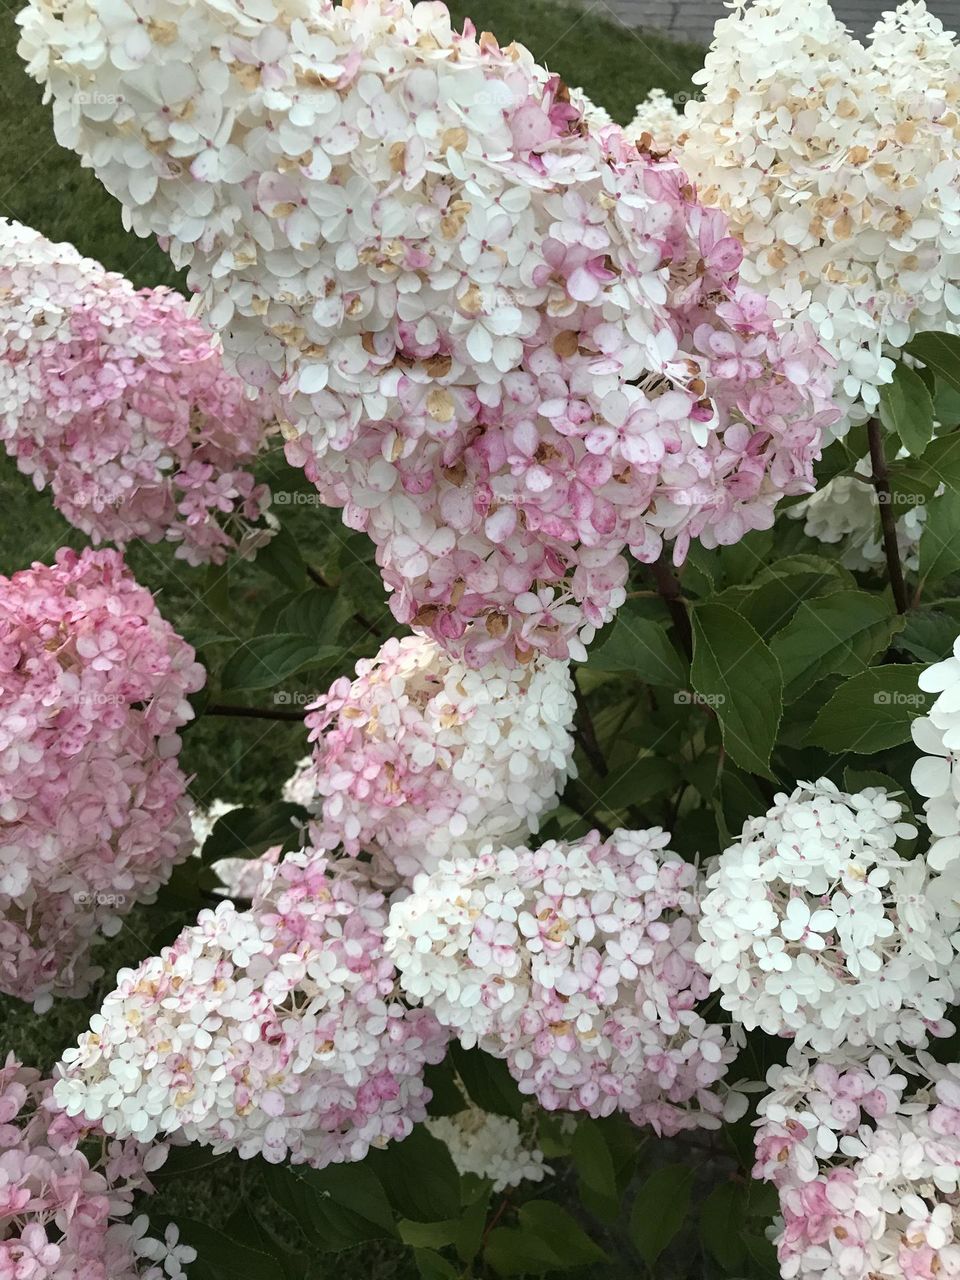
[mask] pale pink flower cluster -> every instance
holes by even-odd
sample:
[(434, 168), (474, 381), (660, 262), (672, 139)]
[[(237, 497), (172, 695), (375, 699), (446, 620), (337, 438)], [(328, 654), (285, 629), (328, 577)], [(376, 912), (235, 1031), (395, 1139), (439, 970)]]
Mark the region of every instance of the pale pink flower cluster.
[(574, 773), (572, 727), (576, 703), (568, 663), (536, 656), (521, 668), (494, 662), (477, 671), (450, 657), (435, 642), (421, 635), (387, 640), (374, 659), (359, 661), (355, 680), (343, 676), (313, 706), (305, 719), (315, 748), (311, 766), (297, 774), (297, 790), (312, 788), (319, 814), (317, 842), (331, 846), (341, 843), (348, 854), (373, 853), (378, 878), (390, 883), (437, 867), (441, 859), (470, 857), (487, 842), (521, 840), (537, 829), (540, 816), (555, 806), (568, 776)]
[(536, 850), (492, 848), (473, 859), (442, 863), (436, 873), (417, 876), (411, 895), (392, 905), (385, 948), (398, 967), (403, 991), (427, 1007), (469, 1047), (476, 1045), (506, 1062), (521, 1091), (534, 1096), (542, 1106), (604, 1116), (619, 1110), (667, 1135), (692, 1126), (718, 1127), (725, 1106), (715, 1088), (736, 1052), (719, 1025), (706, 1025), (694, 1006), (708, 994), (709, 982), (695, 961), (697, 905), (695, 868), (664, 848), (670, 838), (657, 828), (641, 832), (618, 831), (606, 842), (595, 831), (574, 845), (549, 841)]
[(778, 793), (766, 815), (748, 819), (739, 838), (720, 855), (706, 881), (696, 959), (710, 976), (710, 987), (721, 992), (721, 1003), (744, 1027), (790, 1037), (820, 1053), (845, 1046), (924, 1044), (928, 1036), (950, 1034), (946, 1011), (957, 1000), (960, 972), (945, 899), (934, 887), (924, 858), (909, 859), (898, 853), (897, 842), (916, 836), (916, 828), (902, 819), (902, 805), (879, 787), (848, 794), (823, 777), (815, 784), (801, 783), (792, 794)]
[(48, 1005), (53, 994), (84, 995), (97, 973), (87, 953), (98, 931), (115, 933), (126, 911), (155, 892), (191, 847), (186, 778), (176, 763), (180, 744), (176, 731), (194, 715), (186, 697), (201, 688), (205, 677), (192, 649), (160, 615), (150, 593), (135, 582), (117, 551), (109, 550), (76, 552), (62, 548), (51, 567), (40, 564), (0, 580), (0, 991)]
[(168, 1228), (162, 1241), (146, 1237), (147, 1219), (141, 1216), (128, 1223), (136, 1191), (152, 1191), (148, 1174), (163, 1165), (168, 1150), (163, 1146), (144, 1147), (140, 1143), (111, 1141), (60, 1113), (51, 1100), (52, 1081), (43, 1079), (9, 1055), (0, 1071), (0, 1275), (6, 1280), (179, 1280), (187, 1274), (182, 1264), (193, 1261), (196, 1251), (179, 1243), (175, 1225)]
[[(960, 1228), (956, 1208), (960, 1191), (960, 1081), (955, 1067), (945, 1068), (922, 1055), (919, 1063), (901, 1063), (878, 1054), (861, 1063), (844, 1058), (813, 1063), (792, 1051), (785, 1067), (773, 1067), (767, 1078), (772, 1091), (760, 1102), (754, 1175), (777, 1186), (782, 1217), (776, 1226), (776, 1244), (783, 1278), (815, 1276), (820, 1280), (880, 1277), (890, 1280), (953, 1280), (960, 1275)], [(908, 1079), (901, 1068), (918, 1077), (908, 1093)]]
[(105, 539), (122, 545), (134, 538), (176, 542), (176, 555), (192, 564), (220, 561), (239, 544), (243, 550), (269, 534), (251, 527), (269, 503), (269, 490), (256, 482), (250, 467), (263, 444), (269, 416), (269, 402), (250, 400), (241, 380), (224, 369), (218, 342), (194, 319), (182, 297), (168, 289), (135, 290), (130, 282), (80, 254), (70, 244), (54, 244), (27, 227), (0, 219), (0, 442), (38, 489), (49, 486), (56, 509), (97, 543)]
[(764, 292), (791, 323), (806, 319), (838, 364), (837, 402), (845, 410), (840, 430), (875, 413), (882, 387), (891, 381), (897, 353), (918, 331), (960, 331), (960, 129), (958, 125), (960, 46), (921, 2), (909, 0), (881, 19), (866, 46), (853, 39), (824, 0), (735, 0), (730, 14), (719, 21), (703, 70), (693, 76), (704, 92), (686, 105), (675, 155), (696, 183), (703, 202), (724, 210), (745, 251), (741, 279)]
[(423, 1082), (423, 1067), (443, 1059), (449, 1037), (429, 1011), (408, 1009), (397, 996), (395, 967), (384, 951), (385, 908), (382, 896), (367, 887), (356, 863), (341, 861), (332, 872), (323, 850), (290, 854), (267, 875), (250, 911), (238, 912), (230, 901), (203, 913), (160, 955), (119, 973), (117, 986), (76, 1046), (65, 1052), (54, 1096), (67, 1113), (99, 1122), (107, 1133), (147, 1140), (173, 1131), (221, 1151), (317, 1166), (362, 1159), (369, 1147), (404, 1138), (425, 1115), (430, 1092)]
[(656, 559), (667, 539), (681, 561), (692, 537), (712, 547), (771, 524), (779, 497), (809, 490), (823, 426), (833, 422), (831, 363), (803, 324), (778, 337), (775, 308), (737, 283), (741, 251), (720, 211), (704, 209), (678, 165), (643, 153), (515, 44), (501, 49), (490, 35), (454, 34), (444, 5), (397, 0), (225, 3), (35, 0), (21, 15), (21, 52), (53, 101), (57, 138), (92, 166), (139, 234), (165, 237), (242, 374), (254, 386), (278, 391), (288, 419), (288, 453), (350, 525), (371, 535), (396, 616), (464, 653), (470, 666), (535, 651), (576, 659), (624, 599), (627, 548), (643, 562)]

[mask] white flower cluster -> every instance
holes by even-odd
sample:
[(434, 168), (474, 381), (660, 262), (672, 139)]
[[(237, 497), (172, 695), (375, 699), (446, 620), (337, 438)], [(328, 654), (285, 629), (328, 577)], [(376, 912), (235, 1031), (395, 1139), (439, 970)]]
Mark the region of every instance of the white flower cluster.
[(523, 1132), (517, 1120), (470, 1106), (451, 1116), (428, 1118), (426, 1125), (430, 1132), (447, 1146), (459, 1174), (472, 1174), (491, 1181), (493, 1193), (497, 1193), (526, 1181), (540, 1182), (552, 1170), (544, 1162), (543, 1152), (538, 1148), (531, 1134)]
[(411, 895), (391, 906), (385, 949), (397, 965), (403, 991), (426, 1006), (470, 1048), (475, 1045), (506, 1061), (522, 1092), (534, 1095), (543, 1107), (608, 1115), (617, 1109), (665, 1134), (696, 1125), (716, 1128), (724, 1105), (711, 1087), (721, 1080), (734, 1053), (719, 1025), (707, 1025), (694, 1009), (708, 991), (708, 981), (695, 962), (696, 869), (665, 849), (669, 837), (658, 828), (640, 832), (618, 831), (606, 842), (595, 831), (575, 845), (549, 841), (533, 852), (525, 848), (488, 850), (472, 860), (442, 863), (436, 873), (416, 877)]
[[(856, 466), (857, 475), (837, 475), (807, 499), (788, 509), (791, 518), (803, 518), (805, 535), (827, 544), (843, 543), (840, 561), (848, 570), (869, 572), (883, 567), (885, 559), (877, 497), (869, 478), (870, 462), (862, 459)], [(909, 506), (896, 522), (897, 543), (904, 568), (917, 570), (919, 562), (919, 545), (927, 515), (926, 504), (920, 503)]]
[(869, 49), (850, 37), (824, 0), (736, 0), (732, 14), (718, 22), (704, 69), (693, 78), (703, 86), (702, 99), (687, 103), (677, 157), (698, 185), (703, 202), (725, 210), (746, 251), (741, 278), (766, 292), (790, 317), (807, 317), (838, 362), (847, 421), (863, 419), (877, 407), (880, 386), (890, 381), (894, 365), (891, 353), (921, 330), (957, 330), (960, 323), (960, 129), (957, 115), (960, 49), (922, 4), (910, 1), (880, 20)]
[(229, 901), (203, 913), (162, 953), (118, 974), (118, 984), (76, 1046), (64, 1053), (54, 1097), (67, 1114), (99, 1122), (106, 1133), (147, 1139), (173, 1131), (218, 1150), (321, 1167), (331, 1162), (362, 1159), (370, 1146), (405, 1137), (424, 1116), (430, 1094), (422, 1079), (424, 1064), (442, 1060), (449, 1037), (426, 1010), (410, 1010), (395, 996), (396, 974), (382, 947), (386, 916), (382, 896), (367, 888), (354, 863), (342, 863), (332, 872), (322, 849), (288, 856), (268, 873), (250, 911), (239, 913)]
[(895, 849), (897, 839), (914, 837), (917, 829), (901, 820), (901, 805), (876, 787), (854, 794), (841, 793), (828, 779), (802, 784), (789, 796), (781, 792), (765, 816), (748, 819), (737, 842), (721, 854), (707, 882), (696, 958), (721, 993), (721, 1003), (744, 1027), (792, 1037), (820, 1053), (845, 1045), (925, 1043), (928, 1032), (943, 1032), (945, 1011), (957, 998), (958, 973), (955, 951), (923, 858), (907, 861)]
[(926, 820), (933, 838), (927, 853), (927, 862), (934, 871), (943, 871), (960, 857), (960, 687), (960, 637), (957, 638), (951, 657), (926, 669), (919, 677), (920, 689), (938, 695), (927, 715), (914, 719), (911, 728), (914, 744), (925, 754), (915, 763), (911, 776), (912, 785), (925, 798), (924, 807)]
[(627, 136), (639, 145), (658, 151), (666, 152), (674, 149), (684, 130), (684, 117), (677, 110), (673, 99), (660, 88), (653, 88), (642, 102), (638, 103), (633, 120), (624, 128)]
[(574, 689), (568, 663), (538, 657), (518, 668), (496, 661), (477, 671), (452, 658), (434, 642), (420, 635), (387, 640), (375, 658), (358, 662), (356, 679), (340, 678), (310, 710), (305, 720), (315, 746), (312, 769), (299, 770), (289, 787), (308, 799), (312, 787), (319, 810), (317, 841), (331, 848), (341, 842), (347, 854), (373, 853), (387, 882), (435, 868), (441, 859), (470, 857), (487, 842), (521, 840), (537, 829), (540, 817), (554, 806), (567, 778), (574, 773), (572, 727), (575, 709)]

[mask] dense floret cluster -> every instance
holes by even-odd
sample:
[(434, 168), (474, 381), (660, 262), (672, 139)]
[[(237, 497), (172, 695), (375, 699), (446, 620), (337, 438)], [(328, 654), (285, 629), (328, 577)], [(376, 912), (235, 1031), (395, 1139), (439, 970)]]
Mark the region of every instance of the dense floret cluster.
[(353, 862), (331, 868), (322, 849), (289, 855), (266, 876), (249, 912), (239, 912), (230, 901), (206, 911), (162, 953), (118, 974), (118, 985), (77, 1045), (65, 1053), (54, 1096), (67, 1113), (99, 1122), (108, 1133), (148, 1140), (159, 1134), (178, 1133), (219, 1150), (322, 1167), (332, 1162), (361, 1160), (370, 1146), (405, 1137), (425, 1115), (430, 1092), (423, 1082), (423, 1066), (443, 1058), (449, 1037), (427, 1010), (410, 1010), (396, 997), (396, 971), (384, 952), (385, 909), (382, 896), (368, 888)]
[(511, 662), (533, 650), (575, 658), (624, 599), (627, 547), (643, 561), (655, 560), (667, 538), (681, 559), (692, 537), (711, 547), (770, 524), (778, 497), (808, 490), (823, 426), (834, 420), (828, 361), (804, 325), (778, 337), (775, 308), (737, 283), (741, 252), (720, 211), (703, 208), (677, 164), (643, 153), (517, 46), (453, 32), (444, 5), (396, 0), (316, 1), (307, 20), (297, 7), (165, 3), (142, 22), (126, 0), (115, 8), (40, 0), (21, 15), (23, 53), (53, 98), (57, 137), (91, 164), (139, 233), (165, 236), (246, 380), (278, 392), (290, 422), (288, 452), (351, 526), (370, 532), (398, 619), (422, 628), (478, 666), (503, 653)]
[(880, 388), (892, 379), (895, 352), (920, 330), (960, 331), (960, 128), (957, 111), (960, 47), (921, 3), (909, 1), (880, 21), (867, 48), (852, 38), (824, 0), (737, 0), (732, 14), (719, 22), (703, 70), (694, 76), (704, 93), (686, 105), (677, 157), (697, 184), (704, 203), (724, 209), (745, 251), (741, 278), (767, 295), (790, 320), (807, 319), (838, 363), (838, 395), (848, 421), (860, 421), (877, 409)]
[(554, 806), (573, 767), (574, 690), (568, 663), (537, 657), (524, 666), (512, 668), (496, 661), (477, 671), (448, 656), (433, 640), (416, 636), (386, 641), (375, 659), (358, 662), (356, 679), (340, 678), (309, 712), (306, 721), (314, 747), (313, 763), (290, 784), (307, 799), (312, 789), (319, 812), (320, 841), (333, 847), (340, 842), (352, 856), (364, 851), (377, 855), (378, 870), (388, 881), (435, 869), (441, 859), (469, 857), (488, 842), (523, 839), (537, 829), (539, 817)]
[(526, 1181), (540, 1182), (551, 1172), (531, 1133), (523, 1131), (518, 1120), (470, 1106), (452, 1115), (428, 1119), (426, 1123), (430, 1132), (445, 1143), (459, 1174), (471, 1174), (490, 1181), (495, 1194)]
[(854, 794), (841, 793), (827, 778), (801, 784), (790, 796), (780, 792), (765, 816), (748, 819), (738, 840), (722, 854), (707, 879), (696, 958), (721, 994), (721, 1003), (743, 1026), (790, 1037), (820, 1053), (845, 1045), (922, 1045), (929, 1034), (946, 1034), (953, 1028), (944, 1018), (948, 1006), (956, 1002), (957, 957), (924, 859), (908, 860), (897, 852), (896, 841), (916, 836), (916, 828), (902, 820), (902, 804), (877, 787)]
[(918, 687), (925, 692), (937, 695), (927, 714), (912, 721), (911, 728), (914, 743), (923, 754), (912, 768), (911, 783), (924, 799), (925, 818), (933, 838), (926, 859), (933, 870), (942, 871), (960, 857), (960, 773), (956, 767), (960, 758), (960, 638), (954, 643), (952, 657), (929, 667), (920, 674)]
[(149, 591), (137, 585), (117, 551), (59, 550), (53, 566), (37, 565), (0, 580), (0, 990), (45, 1005), (53, 994), (83, 995), (98, 972), (90, 963), (89, 947), (98, 932), (115, 933), (125, 912), (154, 893), (191, 849), (186, 778), (178, 766), (178, 729), (194, 716), (186, 697), (203, 686), (204, 672), (191, 648), (160, 615)]
[(70, 522), (93, 538), (124, 544), (136, 538), (177, 543), (176, 555), (192, 564), (221, 561), (237, 545), (245, 553), (270, 533), (253, 527), (269, 503), (269, 490), (256, 482), (250, 468), (264, 442), (269, 419), (269, 402), (250, 400), (242, 381), (224, 369), (218, 343), (191, 313), (181, 296), (168, 289), (135, 290), (128, 280), (81, 256), (70, 244), (54, 244), (28, 228), (0, 218), (0, 440), (38, 489), (49, 486), (54, 504)]
[(815, 1275), (821, 1280), (847, 1280), (851, 1277), (903, 1277), (907, 1280), (940, 1280), (960, 1274), (960, 1235), (955, 1212), (960, 1188), (960, 1079), (955, 1068), (945, 1068), (924, 1057), (908, 1066), (914, 1080), (901, 1073), (901, 1064), (878, 1054), (861, 1063), (846, 1057), (813, 1063), (792, 1052), (786, 1066), (772, 1068), (767, 1079), (772, 1091), (760, 1102), (754, 1175), (776, 1185), (782, 1214), (775, 1240), (784, 1280)]
[(181, 1265), (194, 1259), (195, 1250), (179, 1244), (176, 1226), (169, 1226), (162, 1241), (148, 1237), (146, 1216), (124, 1221), (130, 1215), (135, 1192), (152, 1190), (148, 1174), (163, 1165), (167, 1152), (165, 1146), (103, 1140), (103, 1135), (65, 1116), (51, 1102), (52, 1081), (43, 1079), (9, 1055), (0, 1071), (0, 1275), (15, 1280), (180, 1280), (186, 1274)]
[(470, 860), (443, 863), (435, 873), (416, 877), (411, 895), (391, 907), (386, 949), (397, 965), (403, 990), (426, 1006), (469, 1047), (475, 1044), (506, 1061), (522, 1092), (533, 1095), (548, 1110), (560, 1108), (601, 1116), (619, 1110), (667, 1135), (695, 1125), (717, 1126), (724, 1105), (711, 1087), (721, 1080), (735, 1052), (719, 1025), (706, 1025), (694, 1007), (708, 992), (708, 979), (695, 962), (697, 905), (695, 868), (665, 849), (669, 837), (657, 828), (642, 832), (618, 831), (606, 842), (595, 832), (574, 845), (548, 841), (537, 850), (497, 848)]

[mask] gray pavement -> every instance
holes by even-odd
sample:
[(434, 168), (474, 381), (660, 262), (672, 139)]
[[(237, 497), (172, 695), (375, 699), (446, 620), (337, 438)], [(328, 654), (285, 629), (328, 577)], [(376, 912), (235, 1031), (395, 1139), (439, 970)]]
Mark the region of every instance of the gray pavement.
[[(675, 39), (707, 45), (712, 36), (714, 22), (728, 11), (719, 0), (581, 0), (582, 4), (596, 14), (618, 19), (631, 27), (660, 32)], [(863, 37), (872, 27), (882, 12), (895, 7), (896, 0), (833, 0), (834, 11), (856, 36)], [(960, 0), (927, 0), (928, 8), (940, 18), (949, 29), (960, 30)]]

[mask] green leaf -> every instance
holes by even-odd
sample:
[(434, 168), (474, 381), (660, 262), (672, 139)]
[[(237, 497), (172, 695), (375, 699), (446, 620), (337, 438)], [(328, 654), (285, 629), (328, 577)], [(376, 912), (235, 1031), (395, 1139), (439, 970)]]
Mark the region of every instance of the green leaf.
[(286, 802), (276, 802), (263, 808), (255, 809), (239, 808), (219, 817), (204, 844), (201, 853), (202, 862), (207, 865), (222, 858), (233, 857), (254, 858), (276, 845), (299, 847), (301, 840), (294, 821), (306, 822), (310, 814), (301, 806)]
[(440, 1248), (453, 1244), (457, 1236), (459, 1225), (459, 1218), (429, 1223), (417, 1222), (402, 1218), (397, 1224), (400, 1237), (403, 1242), (412, 1247), (425, 1249)]
[(554, 1249), (565, 1262), (565, 1266), (579, 1266), (605, 1260), (606, 1254), (584, 1231), (570, 1214), (555, 1202), (543, 1200), (531, 1200), (522, 1205), (518, 1215), (521, 1226), (549, 1241)]
[(496, 1227), (489, 1233), (484, 1250), (484, 1257), (487, 1263), (497, 1274), (505, 1276), (528, 1275), (542, 1275), (555, 1270), (564, 1269), (564, 1265), (549, 1243), (532, 1232), (517, 1228)]
[(882, 424), (899, 438), (903, 445), (912, 456), (920, 456), (932, 438), (934, 426), (934, 408), (932, 398), (922, 377), (907, 365), (900, 363), (895, 369), (892, 382), (880, 388), (879, 414)]
[(269, 1193), (301, 1226), (310, 1238), (313, 1248), (328, 1252), (339, 1252), (363, 1241), (398, 1236), (394, 1218), (382, 1187), (365, 1161), (364, 1164), (338, 1164), (321, 1171), (299, 1166), (266, 1166), (263, 1172)]
[(459, 1272), (449, 1261), (430, 1249), (418, 1248), (414, 1250), (414, 1257), (420, 1277), (424, 1280), (458, 1280)]
[(960, 336), (943, 333), (928, 332), (919, 334), (905, 347), (906, 352), (918, 359), (929, 368), (933, 369), (937, 378), (960, 392)]
[(578, 1175), (581, 1197), (586, 1207), (605, 1221), (615, 1221), (619, 1211), (619, 1196), (613, 1159), (601, 1128), (596, 1122), (589, 1119), (582, 1119), (577, 1126), (572, 1143), (572, 1161)]
[(284, 606), (275, 620), (275, 630), (282, 632), (299, 633), (309, 635), (319, 644), (333, 645), (337, 642), (345, 624), (353, 616), (353, 606), (347, 590), (342, 586), (336, 590), (316, 587), (295, 596)]
[(729, 1181), (718, 1185), (705, 1200), (700, 1210), (699, 1223), (699, 1233), (705, 1248), (728, 1274), (735, 1271), (745, 1259), (746, 1250), (742, 1236), (746, 1210), (746, 1192), (742, 1184)]
[(519, 1228), (496, 1228), (489, 1235), (485, 1250), (486, 1261), (501, 1275), (540, 1274), (556, 1270), (567, 1270), (604, 1261), (608, 1256), (583, 1230), (570, 1214), (557, 1203), (533, 1199), (519, 1208)]
[(177, 1221), (181, 1240), (198, 1251), (197, 1262), (203, 1264), (212, 1274), (225, 1280), (283, 1280), (285, 1273), (281, 1254), (244, 1245), (234, 1238), (200, 1222), (178, 1216)]
[(681, 779), (680, 769), (675, 763), (663, 757), (638, 754), (634, 748), (629, 759), (612, 770), (603, 780), (601, 797), (599, 802), (605, 810), (616, 812), (631, 806), (642, 805), (655, 797), (673, 792)]
[(897, 665), (890, 664), (872, 668), (848, 680), (838, 688), (820, 712), (806, 738), (808, 745), (823, 747), (834, 754), (848, 752), (871, 754), (910, 741), (910, 724), (915, 717), (924, 713), (933, 696), (920, 691), (917, 681), (921, 672), (926, 669), (924, 664)]
[(674, 688), (681, 687), (687, 679), (685, 662), (672, 644), (664, 625), (642, 616), (637, 608), (629, 601), (619, 612), (609, 637), (595, 650), (590, 652), (590, 669), (602, 671), (628, 671), (647, 683)]
[(727, 604), (745, 617), (755, 628), (766, 641), (791, 620), (799, 605), (805, 600), (823, 596), (847, 587), (856, 589), (856, 582), (852, 575), (838, 563), (815, 556), (803, 554), (784, 558), (767, 567), (750, 583), (726, 591), (713, 602)]
[(478, 1049), (465, 1049), (454, 1041), (449, 1050), (451, 1059), (470, 1099), (483, 1110), (506, 1116), (517, 1120), (521, 1118), (524, 1100), (510, 1074), (505, 1062), (494, 1058)]
[(390, 1203), (401, 1216), (418, 1222), (432, 1222), (459, 1217), (461, 1205), (458, 1174), (445, 1144), (432, 1136), (422, 1125), (417, 1125), (409, 1137), (401, 1142), (391, 1143), (386, 1149), (372, 1149), (364, 1162), (380, 1180)]
[(930, 501), (941, 483), (949, 490), (957, 490), (960, 486), (960, 432), (955, 431), (938, 437), (931, 442), (920, 458), (891, 463), (889, 468), (892, 493), (895, 505), (904, 506), (909, 502), (915, 505), (921, 501)]
[(897, 647), (923, 662), (937, 662), (950, 657), (959, 628), (958, 620), (942, 609), (934, 606), (924, 606), (911, 610), (906, 616), (906, 624), (897, 641)]
[(784, 701), (789, 703), (821, 679), (830, 674), (854, 675), (878, 652), (887, 648), (894, 634), (903, 627), (904, 622), (881, 596), (857, 590), (835, 592), (819, 599), (801, 602), (790, 622), (772, 637), (770, 647), (780, 665), (784, 686)]
[(934, 408), (937, 421), (948, 428), (960, 425), (960, 388), (954, 388), (938, 377), (935, 385)]
[(427, 1064), (424, 1073), (424, 1082), (431, 1091), (432, 1097), (427, 1109), (431, 1117), (450, 1116), (461, 1112), (467, 1108), (468, 1100), (456, 1082), (455, 1070), (449, 1055), (440, 1064)]
[(924, 524), (919, 546), (919, 577), (923, 584), (938, 582), (960, 569), (960, 493), (950, 489), (927, 504), (927, 516)]
[(740, 833), (746, 820), (763, 812), (767, 807), (767, 802), (762, 792), (752, 777), (740, 770), (734, 765), (727, 763), (720, 776), (720, 798), (725, 826), (729, 835), (734, 838)]
[(282, 526), (265, 545), (258, 550), (255, 561), (256, 565), (272, 575), (285, 586), (294, 591), (301, 590), (306, 584), (306, 569), (297, 541), (286, 527)]
[(732, 609), (724, 605), (706, 603), (693, 609), (694, 652), (690, 679), (698, 695), (714, 709), (720, 722), (724, 745), (730, 757), (747, 771), (770, 778), (770, 758), (782, 712), (782, 678), (776, 657), (753, 627)]
[(308, 635), (287, 633), (256, 636), (247, 641), (229, 657), (221, 673), (221, 686), (225, 691), (266, 689), (273, 687), (303, 668), (328, 662), (340, 656), (340, 650), (333, 646), (320, 646)]
[(640, 1189), (631, 1209), (629, 1227), (631, 1240), (642, 1258), (651, 1268), (680, 1230), (688, 1212), (694, 1171), (687, 1166), (671, 1165), (657, 1170), (648, 1177)]
[(490, 1183), (481, 1184), (480, 1194), (467, 1206), (462, 1214), (455, 1243), (458, 1255), (464, 1263), (470, 1263), (482, 1248), (491, 1191)]

